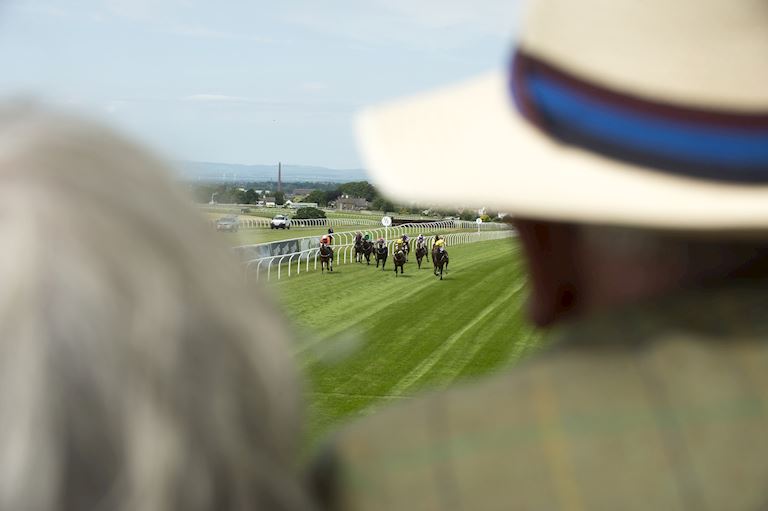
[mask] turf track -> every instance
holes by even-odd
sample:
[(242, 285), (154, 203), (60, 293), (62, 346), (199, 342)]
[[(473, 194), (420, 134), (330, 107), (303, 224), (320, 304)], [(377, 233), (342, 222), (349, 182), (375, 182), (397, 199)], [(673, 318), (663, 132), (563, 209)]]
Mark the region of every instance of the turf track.
[(501, 240), (450, 247), (450, 271), (442, 282), (433, 276), (430, 263), (418, 270), (412, 255), (403, 276), (395, 277), (390, 260), (385, 272), (360, 264), (338, 265), (333, 274), (308, 272), (272, 284), (284, 308), (296, 323), (300, 332), (296, 353), (307, 379), (308, 399), (311, 408), (308, 432), (312, 441), (352, 416), (369, 412), (393, 400), (404, 399), (425, 388), (443, 386), (459, 380), (484, 374), (514, 362), (522, 355), (536, 347), (538, 338), (523, 320), (524, 278), (517, 246), (512, 240)]

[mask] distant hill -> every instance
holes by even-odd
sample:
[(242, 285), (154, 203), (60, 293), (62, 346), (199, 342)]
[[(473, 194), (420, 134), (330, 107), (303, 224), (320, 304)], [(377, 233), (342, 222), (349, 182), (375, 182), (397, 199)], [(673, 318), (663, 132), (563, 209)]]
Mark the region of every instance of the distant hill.
[[(214, 182), (253, 181), (277, 181), (277, 165), (246, 165), (208, 162), (178, 161), (176, 166), (184, 180), (201, 180)], [(359, 181), (368, 179), (366, 172), (361, 169), (332, 169), (324, 167), (282, 164), (282, 176), (283, 182), (340, 182)]]

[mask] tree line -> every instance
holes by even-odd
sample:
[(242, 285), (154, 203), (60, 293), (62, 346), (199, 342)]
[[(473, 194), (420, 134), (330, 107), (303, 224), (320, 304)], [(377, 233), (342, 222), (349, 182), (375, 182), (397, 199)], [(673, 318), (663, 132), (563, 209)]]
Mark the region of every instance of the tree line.
[[(366, 181), (339, 183), (292, 182), (283, 184), (284, 192), (276, 192), (276, 182), (254, 182), (234, 184), (189, 183), (190, 191), (194, 200), (199, 203), (208, 203), (213, 196), (216, 203), (255, 204), (266, 196), (275, 197), (275, 205), (283, 205), (296, 189), (312, 189), (313, 191), (301, 199), (301, 202), (317, 203), (321, 207), (326, 207), (343, 196), (366, 199), (371, 204), (370, 209), (392, 214), (422, 214), (425, 210), (424, 206), (398, 204), (381, 195), (375, 186)], [(459, 218), (463, 220), (474, 221), (478, 211), (471, 209), (429, 208), (430, 216)], [(498, 217), (493, 211), (483, 215), (483, 221), (495, 221)]]

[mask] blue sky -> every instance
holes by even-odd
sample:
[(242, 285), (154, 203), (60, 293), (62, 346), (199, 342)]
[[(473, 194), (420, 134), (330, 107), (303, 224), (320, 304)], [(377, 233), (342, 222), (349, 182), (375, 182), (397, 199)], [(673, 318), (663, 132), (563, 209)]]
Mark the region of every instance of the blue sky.
[(279, 0), (267, 1), (141, 0), (3, 0), (0, 15), (0, 92), (5, 97), (21, 94), (105, 120), (141, 139), (169, 158), (246, 164), (282, 162), (353, 169), (362, 165), (355, 147), (352, 125), (354, 112), (360, 107), (453, 82), (505, 64), (520, 9), (516, 0)]

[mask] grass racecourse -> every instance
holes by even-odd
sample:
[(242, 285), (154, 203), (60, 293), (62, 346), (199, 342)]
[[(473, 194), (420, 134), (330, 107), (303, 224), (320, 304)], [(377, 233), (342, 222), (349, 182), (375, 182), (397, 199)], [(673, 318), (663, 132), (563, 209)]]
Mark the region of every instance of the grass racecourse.
[(364, 264), (336, 265), (334, 273), (306, 272), (268, 284), (295, 325), (299, 341), (294, 350), (306, 380), (309, 413), (308, 440), (311, 445), (346, 421), (391, 403), (408, 398), (425, 389), (442, 387), (491, 372), (512, 364), (537, 347), (539, 337), (524, 321), (525, 280), (517, 244), (509, 239), (450, 247), (450, 270), (443, 282), (433, 276), (428, 262), (419, 270), (412, 255), (403, 275), (395, 276), (389, 259), (387, 272)]
[[(390, 257), (386, 271), (362, 264), (337, 264), (332, 274), (310, 271), (269, 283), (267, 287), (296, 328), (298, 343), (294, 351), (306, 382), (308, 413), (307, 442), (309, 447), (349, 420), (432, 388), (439, 388), (496, 371), (510, 365), (537, 348), (540, 337), (524, 320), (525, 278), (517, 241), (507, 239), (448, 247), (451, 260), (448, 273), (442, 282), (432, 275), (431, 264), (425, 260), (420, 271), (412, 254), (403, 274), (395, 278)], [(272, 230), (263, 228), (216, 234), (231, 246), (320, 234), (327, 229)]]

